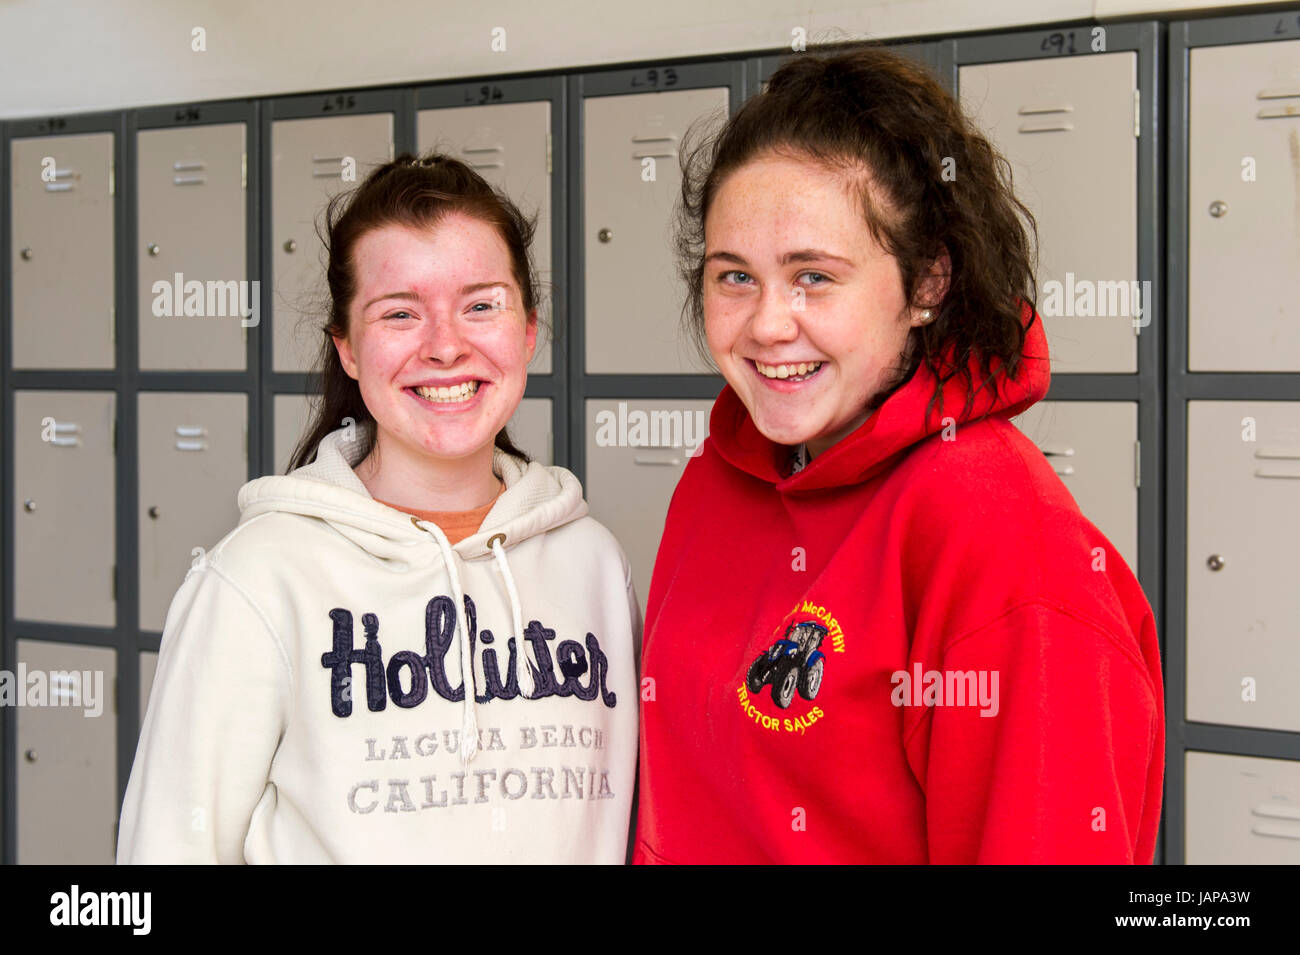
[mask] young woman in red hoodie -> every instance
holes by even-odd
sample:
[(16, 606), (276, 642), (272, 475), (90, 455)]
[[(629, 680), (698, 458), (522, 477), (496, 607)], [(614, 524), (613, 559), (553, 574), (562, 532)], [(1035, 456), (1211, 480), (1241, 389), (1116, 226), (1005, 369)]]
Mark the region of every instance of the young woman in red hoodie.
[(1087, 520), (1044, 457), (1008, 420), (1048, 393), (1048, 352), (1034, 301), (1032, 218), (1013, 193), (1007, 166), (928, 72), (886, 51), (872, 47), (829, 57), (803, 55), (788, 64), (686, 163), (679, 235), (689, 327), (728, 382), (712, 410), (709, 440), (688, 466), (672, 501), (649, 595), (644, 646), (637, 862), (1152, 863), (1161, 806), (1164, 744), (1162, 679), (1153, 613), (1135, 577), (1106, 536)]

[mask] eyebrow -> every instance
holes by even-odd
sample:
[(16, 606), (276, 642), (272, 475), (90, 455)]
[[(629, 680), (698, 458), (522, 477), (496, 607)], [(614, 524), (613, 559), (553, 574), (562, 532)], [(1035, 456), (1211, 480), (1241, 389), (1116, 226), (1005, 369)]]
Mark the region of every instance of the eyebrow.
[[(385, 293), (372, 299), (363, 306), (363, 310), (367, 309), (376, 303), (388, 299), (396, 299), (418, 301), (420, 297), (417, 293), (408, 290)], [(473, 283), (461, 287), (458, 294), (462, 295), (468, 295), (475, 292), (507, 285), (505, 280)]]
[[(788, 252), (782, 258), (780, 264), (784, 265), (796, 262), (833, 261), (849, 266), (854, 266), (854, 262), (848, 259), (823, 250), (807, 248)], [(742, 265), (749, 264), (741, 255), (726, 251), (716, 251), (705, 257), (705, 263), (717, 260)]]

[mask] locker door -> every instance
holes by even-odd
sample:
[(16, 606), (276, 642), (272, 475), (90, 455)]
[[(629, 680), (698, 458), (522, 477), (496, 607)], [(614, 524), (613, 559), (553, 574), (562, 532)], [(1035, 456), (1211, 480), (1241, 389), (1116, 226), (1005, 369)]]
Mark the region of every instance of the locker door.
[[(19, 864), (79, 864), (110, 865), (114, 862), (117, 824), (116, 759), (116, 709), (113, 698), (117, 654), (111, 649), (41, 641), (17, 640), (17, 656), (26, 673), (27, 704), (17, 709), (17, 860)], [(46, 705), (30, 705), (37, 687), (44, 684)]]
[(115, 395), (110, 392), (16, 391), (15, 399), (13, 528), (15, 537), (14, 611), (16, 619), (110, 627), (115, 624)]
[(281, 475), (285, 474), (294, 450), (310, 424), (315, 399), (311, 396), (295, 394), (279, 394), (274, 397), (275, 474)]
[(1054, 372), (1135, 372), (1138, 311), (1133, 302), (1137, 268), (1137, 142), (1135, 132), (1136, 52), (1120, 52), (1067, 58), (965, 66), (958, 71), (962, 105), (1013, 165), (1016, 193), (1037, 218), (1040, 245), (1038, 289)]
[(209, 549), (237, 525), (239, 514), (235, 496), (247, 477), (246, 396), (239, 394), (150, 393), (139, 394), (139, 532), (140, 628), (161, 632), (170, 602), (196, 556), (195, 548)]
[(1187, 628), (1187, 719), (1195, 721), (1300, 732), (1300, 589), (1296, 585), (1295, 543), (1300, 537), (1300, 402), (1193, 401), (1188, 403)]
[(1197, 48), (1190, 51), (1188, 246), (1189, 369), (1193, 371), (1300, 371), (1300, 265), (1300, 47), (1300, 40)]
[(653, 567), (671, 497), (688, 460), (688, 452), (707, 437), (708, 416), (714, 402), (706, 400), (643, 401), (589, 400), (586, 404), (586, 490), (591, 514), (617, 537), (631, 564), (640, 604), (645, 607)]
[(227, 124), (141, 131), (138, 135), (138, 285), (139, 359), (141, 369), (244, 370), (248, 329), (243, 322), (260, 322), (258, 298), (246, 276), (246, 124)]
[(13, 140), (11, 148), (13, 345), (13, 368), (112, 368), (114, 364), (115, 316), (113, 197), (114, 193), (113, 134), (106, 133)]
[(725, 87), (588, 98), (584, 103), (584, 254), (586, 370), (590, 373), (671, 373), (698, 372), (678, 334), (684, 290), (677, 276), (670, 245), (669, 219), (680, 189), (679, 142), (691, 123), (709, 114), (719, 125), (726, 120), (729, 92)]
[(374, 167), (393, 159), (393, 117), (390, 112), (349, 116), (284, 120), (272, 123), (272, 171), (271, 175), (273, 315), (273, 370), (283, 372), (310, 371), (324, 339), (319, 329), (326, 317), (318, 310), (327, 306), (328, 291), (323, 270), (324, 251), (315, 231), (317, 221), (324, 225), (323, 213), (328, 200), (340, 191), (355, 189)]
[[(544, 101), (421, 110), (417, 114), (417, 140), (420, 154), (436, 148), (465, 162), (487, 181), (510, 196), (526, 216), (537, 215), (537, 225), (531, 252), (543, 292), (538, 305), (539, 319), (552, 315), (551, 220), (550, 102)], [(552, 370), (549, 344), (540, 342), (528, 370), (534, 374), (549, 374)]]
[(515, 445), (541, 464), (549, 466), (553, 463), (552, 402), (546, 398), (524, 398), (508, 424), (508, 432)]
[(156, 672), (159, 653), (150, 651), (142, 651), (139, 655), (139, 679), (140, 693), (139, 718), (141, 728), (145, 718)]
[(1185, 840), (1187, 864), (1300, 865), (1300, 762), (1286, 760), (1186, 751), (1186, 791)]
[(1013, 423), (1043, 451), (1085, 515), (1111, 541), (1131, 569), (1137, 568), (1137, 405), (1131, 402), (1043, 401), (1012, 419)]

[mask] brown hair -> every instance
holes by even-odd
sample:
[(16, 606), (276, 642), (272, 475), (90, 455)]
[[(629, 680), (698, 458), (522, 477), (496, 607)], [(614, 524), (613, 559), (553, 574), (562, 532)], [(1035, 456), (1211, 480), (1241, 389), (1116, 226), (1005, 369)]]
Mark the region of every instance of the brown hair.
[[(682, 162), (683, 181), (675, 231), (679, 269), (688, 289), (682, 318), (691, 341), (710, 364), (703, 313), (704, 223), (722, 181), (744, 164), (767, 155), (786, 155), (855, 173), (866, 220), (876, 241), (898, 261), (906, 302), (935, 310), (936, 318), (911, 330), (904, 364), (890, 386), (874, 397), (865, 410), (875, 410), (925, 362), (940, 381), (934, 397), (942, 410), (942, 385), (960, 372), (966, 377), (968, 414), (978, 393), (968, 366), (973, 356), (997, 395), (991, 358), (1001, 359), (1008, 374), (1015, 375), (1026, 336), (1021, 303), (1034, 307), (1037, 230), (1031, 212), (1013, 195), (1011, 166), (963, 114), (958, 104), (927, 69), (874, 43), (834, 54), (799, 54), (772, 74), (765, 91), (747, 100), (717, 135), (706, 139), (703, 123), (692, 128)], [(921, 278), (945, 247), (952, 261), (948, 289), (940, 303), (915, 301)], [(867, 177), (897, 213), (885, 216), (869, 199)], [(940, 365), (946, 349), (952, 348), (956, 366), (945, 372)]]
[[(326, 228), (320, 238), (327, 252), (328, 319), (321, 329), (322, 341), (314, 375), (322, 400), (292, 456), (289, 471), (313, 461), (321, 438), (342, 426), (349, 416), (357, 425), (375, 420), (361, 397), (359, 383), (344, 370), (332, 337), (348, 335), (349, 309), (357, 291), (354, 256), (355, 245), (366, 233), (392, 224), (424, 229), (433, 227), (449, 214), (463, 213), (496, 228), (510, 255), (513, 277), (520, 288), (525, 315), (537, 306), (540, 292), (529, 254), (537, 217), (526, 218), (516, 205), (461, 161), (435, 152), (419, 158), (406, 153), (372, 171), (356, 189), (332, 197), (325, 211)], [(494, 446), (527, 462), (530, 458), (513, 444), (504, 427), (496, 436)], [(365, 455), (375, 448), (376, 429), (371, 430)]]

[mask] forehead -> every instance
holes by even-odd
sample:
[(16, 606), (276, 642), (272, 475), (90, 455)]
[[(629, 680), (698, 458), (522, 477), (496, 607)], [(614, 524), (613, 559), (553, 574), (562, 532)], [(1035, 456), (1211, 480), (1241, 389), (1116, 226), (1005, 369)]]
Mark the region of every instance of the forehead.
[[(354, 260), (358, 267), (357, 281), (363, 285), (386, 281), (399, 277), (416, 276), (435, 283), (440, 277), (460, 281), (471, 273), (484, 280), (512, 280), (509, 250), (496, 228), (481, 220), (456, 212), (446, 216), (433, 226), (417, 227), (391, 223), (370, 230), (363, 234), (354, 247)], [(477, 274), (491, 272), (491, 276)]]

